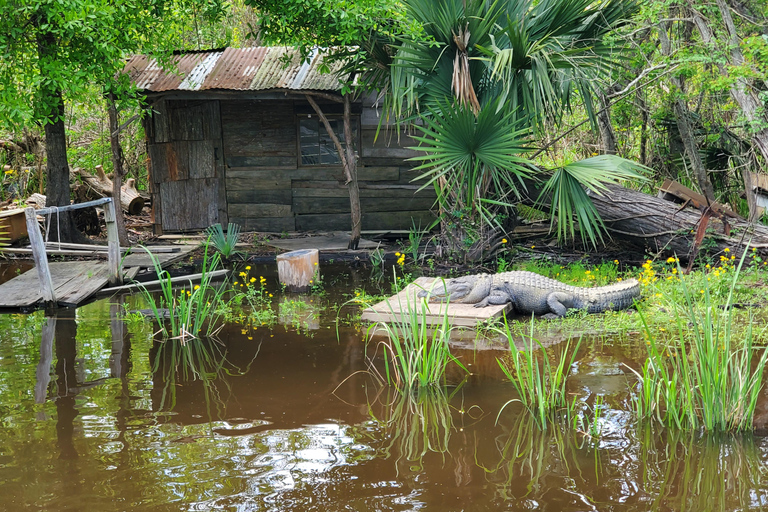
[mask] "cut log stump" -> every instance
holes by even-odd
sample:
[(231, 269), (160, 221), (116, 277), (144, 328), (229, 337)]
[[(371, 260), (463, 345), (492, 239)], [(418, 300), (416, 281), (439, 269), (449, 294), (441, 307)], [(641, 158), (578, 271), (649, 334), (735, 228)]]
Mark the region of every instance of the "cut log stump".
[[(79, 177), (92, 190), (98, 195), (102, 197), (112, 197), (112, 181), (105, 174), (101, 165), (95, 167), (97, 173), (94, 175), (84, 171), (80, 168), (73, 169), (69, 174), (73, 177)], [(121, 186), (121, 192), (120, 203), (123, 210), (131, 215), (136, 215), (140, 214), (144, 206), (144, 198), (140, 196), (136, 188), (134, 179), (129, 179)]]
[(289, 292), (308, 292), (319, 268), (319, 251), (316, 249), (303, 249), (284, 253), (277, 256), (279, 282), (284, 285)]

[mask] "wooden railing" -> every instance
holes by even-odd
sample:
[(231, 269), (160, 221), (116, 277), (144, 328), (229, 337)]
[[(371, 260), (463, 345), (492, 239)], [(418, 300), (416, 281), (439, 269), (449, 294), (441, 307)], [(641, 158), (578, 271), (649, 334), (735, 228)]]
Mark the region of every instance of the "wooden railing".
[(57, 207), (49, 207), (37, 210), (31, 207), (25, 209), (26, 224), (33, 257), (40, 281), (42, 298), (46, 303), (56, 304), (57, 300), (52, 280), (46, 252), (46, 247), (37, 220), (37, 215), (44, 215), (58, 214), (78, 209), (104, 205), (105, 218), (107, 230), (108, 248), (109, 282), (112, 286), (122, 284), (121, 253), (117, 229), (115, 207), (111, 196), (93, 201)]

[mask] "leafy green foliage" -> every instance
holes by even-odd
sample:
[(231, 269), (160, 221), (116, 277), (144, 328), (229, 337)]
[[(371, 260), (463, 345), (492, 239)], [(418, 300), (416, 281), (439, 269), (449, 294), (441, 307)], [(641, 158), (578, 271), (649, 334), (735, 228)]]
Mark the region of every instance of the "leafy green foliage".
[[(509, 208), (525, 189), (522, 179), (544, 177), (524, 156), (535, 134), (540, 134), (545, 122), (558, 123), (565, 112), (571, 111), (573, 95), (577, 90), (588, 113), (593, 113), (591, 99), (594, 81), (615, 67), (614, 49), (601, 40), (637, 8), (634, 2), (611, 0), (597, 4), (588, 0), (501, 2), (450, 0), (410, 0), (405, 3), (409, 15), (422, 26), (426, 37), (412, 39), (402, 36), (391, 66), (389, 107), (394, 118), (419, 119), (416, 129), (422, 133), (416, 139), (425, 155), (414, 158), (419, 162), (420, 177), (436, 188), (445, 228), (453, 211), (468, 211), (467, 223), (490, 225), (500, 209)], [(552, 173), (544, 191), (555, 193), (550, 214), (561, 221), (557, 226), (559, 236), (575, 235), (575, 225), (582, 226), (581, 235), (594, 244), (602, 240), (603, 225), (583, 187), (594, 191), (604, 183), (637, 178), (639, 166), (610, 157), (568, 165)], [(492, 236), (481, 226), (474, 235), (465, 229), (456, 239), (469, 240), (468, 249), (478, 245), (492, 245)]]
[(733, 274), (729, 294), (723, 309), (719, 308), (711, 301), (708, 283), (704, 282), (703, 304), (696, 297), (696, 290), (684, 279), (678, 283), (684, 299), (675, 310), (675, 319), (679, 335), (668, 343), (659, 340), (642, 316), (648, 352), (648, 357), (640, 372), (635, 372), (639, 381), (639, 390), (633, 401), (636, 414), (641, 419), (656, 418), (666, 425), (684, 429), (700, 429), (719, 432), (751, 430), (764, 372), (768, 363), (768, 351), (763, 350), (761, 355), (756, 359), (751, 319), (743, 339), (733, 336), (733, 296), (739, 273), (738, 268)]
[(159, 299), (145, 288), (141, 287), (142, 293), (160, 327), (160, 332), (165, 339), (171, 338), (179, 340), (183, 344), (202, 335), (210, 336), (220, 329), (219, 321), (223, 311), (225, 287), (212, 285), (212, 273), (218, 270), (221, 261), (218, 252), (209, 258), (209, 247), (206, 243), (199, 285), (194, 285), (190, 282), (188, 286), (180, 289), (174, 289), (170, 274), (162, 268), (158, 259), (148, 249), (147, 252), (152, 260), (161, 291)]
[(240, 230), (240, 226), (235, 223), (229, 223), (225, 234), (221, 225), (218, 223), (209, 227), (206, 231), (210, 242), (221, 254), (224, 258), (228, 258), (238, 253), (236, 249), (236, 245), (238, 241)]

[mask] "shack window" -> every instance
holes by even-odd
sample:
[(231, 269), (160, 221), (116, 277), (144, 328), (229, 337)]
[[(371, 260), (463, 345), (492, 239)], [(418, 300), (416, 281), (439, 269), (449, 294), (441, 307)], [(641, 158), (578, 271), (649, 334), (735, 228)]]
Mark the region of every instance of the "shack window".
[[(299, 134), (301, 161), (301, 165), (308, 166), (326, 166), (341, 165), (341, 161), (336, 148), (325, 127), (318, 117), (312, 115), (299, 117)], [(328, 120), (334, 132), (342, 145), (346, 150), (346, 141), (344, 135), (342, 118), (328, 116)], [(352, 129), (353, 139), (357, 140), (357, 131), (358, 117), (352, 117)]]

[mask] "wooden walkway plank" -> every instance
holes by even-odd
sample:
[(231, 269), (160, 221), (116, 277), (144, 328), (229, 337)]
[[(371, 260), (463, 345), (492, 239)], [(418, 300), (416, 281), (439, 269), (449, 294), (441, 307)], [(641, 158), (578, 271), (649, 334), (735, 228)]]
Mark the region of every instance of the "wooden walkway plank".
[[(362, 319), (373, 322), (392, 322), (399, 321), (403, 312), (410, 308), (416, 307), (420, 310), (425, 299), (417, 297), (417, 293), (422, 290), (429, 290), (431, 285), (435, 282), (435, 278), (420, 277), (397, 294), (371, 307), (365, 309), (362, 314)], [(427, 311), (425, 318), (426, 325), (436, 325), (442, 322), (443, 315), (447, 313), (452, 326), (475, 327), (479, 322), (483, 322), (500, 316), (511, 308), (511, 304), (476, 308), (470, 304), (447, 304), (439, 303), (427, 303)]]
[[(160, 248), (163, 252), (153, 253), (159, 261), (162, 268), (166, 268), (172, 264), (177, 262), (188, 256), (200, 246), (200, 244), (180, 244), (171, 246), (146, 246), (150, 251), (154, 251), (156, 248)], [(123, 258), (123, 268), (135, 267), (148, 268), (153, 268), (153, 264), (152, 260), (145, 250), (140, 247), (133, 247), (132, 252)], [(215, 251), (212, 247), (208, 251)], [(174, 252), (168, 252), (170, 248)]]
[[(53, 286), (57, 299), (57, 304), (61, 306), (77, 306), (103, 288), (107, 284), (109, 276), (109, 268), (107, 262), (78, 261), (76, 262), (53, 262), (49, 264)], [(41, 302), (43, 298), (40, 289), (39, 280), (36, 269), (32, 269), (0, 285), (0, 308), (26, 308), (31, 307)], [(135, 276), (138, 269), (129, 269), (125, 274)]]

